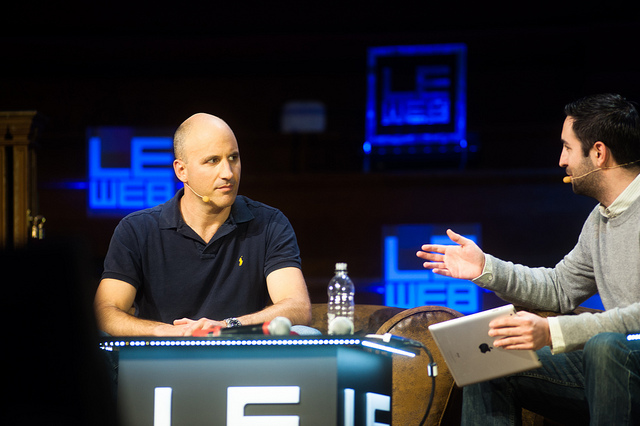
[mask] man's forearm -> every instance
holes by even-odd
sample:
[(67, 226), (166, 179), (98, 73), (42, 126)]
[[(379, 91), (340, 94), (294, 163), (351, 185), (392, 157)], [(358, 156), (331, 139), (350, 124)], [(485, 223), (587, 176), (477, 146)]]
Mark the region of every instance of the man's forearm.
[(178, 336), (183, 334), (175, 326), (155, 321), (140, 319), (114, 306), (96, 307), (98, 325), (99, 329), (113, 336)]
[(242, 316), (238, 318), (243, 325), (260, 324), (279, 316), (288, 318), (294, 325), (308, 325), (311, 320), (311, 308), (310, 303), (304, 302), (294, 299), (284, 299), (258, 312)]

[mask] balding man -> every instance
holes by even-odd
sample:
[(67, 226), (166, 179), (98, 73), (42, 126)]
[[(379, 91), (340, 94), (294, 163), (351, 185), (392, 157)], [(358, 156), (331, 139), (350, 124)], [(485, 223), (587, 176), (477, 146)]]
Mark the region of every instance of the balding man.
[(293, 324), (307, 325), (311, 317), (309, 296), (301, 268), (300, 254), (295, 234), (288, 220), (279, 210), (238, 195), (241, 170), (240, 154), (234, 133), (224, 121), (212, 115), (200, 113), (188, 118), (177, 130), (174, 137), (174, 172), (184, 185), (171, 200), (161, 205), (130, 214), (121, 221), (114, 232), (105, 261), (103, 275), (95, 297), (94, 305), (100, 329), (113, 336), (190, 336), (195, 330), (219, 326), (229, 327), (264, 323), (278, 316), (289, 318)]

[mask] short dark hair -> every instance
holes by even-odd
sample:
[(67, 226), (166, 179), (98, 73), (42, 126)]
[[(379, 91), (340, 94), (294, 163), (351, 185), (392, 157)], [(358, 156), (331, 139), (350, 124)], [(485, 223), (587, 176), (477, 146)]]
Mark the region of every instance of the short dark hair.
[(590, 150), (597, 141), (603, 142), (611, 151), (612, 155), (618, 164), (624, 164), (640, 160), (640, 117), (634, 102), (629, 101), (617, 94), (599, 94), (585, 97), (566, 105), (564, 109), (565, 114), (573, 119), (573, 131), (582, 145), (584, 155), (587, 156)]

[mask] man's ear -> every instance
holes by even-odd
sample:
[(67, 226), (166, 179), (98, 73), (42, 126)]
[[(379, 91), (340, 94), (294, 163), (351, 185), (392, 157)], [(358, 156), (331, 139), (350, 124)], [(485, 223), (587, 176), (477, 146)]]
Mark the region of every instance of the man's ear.
[(174, 172), (175, 172), (177, 178), (182, 182), (187, 182), (188, 178), (187, 170), (184, 161), (180, 160), (181, 159), (176, 159), (173, 163)]
[(596, 167), (609, 167), (613, 165), (614, 160), (608, 147), (601, 141), (594, 142), (591, 152), (592, 160)]

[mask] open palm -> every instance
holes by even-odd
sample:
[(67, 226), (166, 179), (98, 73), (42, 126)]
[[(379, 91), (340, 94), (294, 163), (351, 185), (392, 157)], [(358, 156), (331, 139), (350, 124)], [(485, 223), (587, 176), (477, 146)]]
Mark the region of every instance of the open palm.
[(485, 259), (483, 251), (471, 240), (464, 237), (456, 233), (449, 229), (446, 233), (455, 245), (446, 245), (426, 244), (421, 247), (421, 251), (417, 251), (417, 256), (426, 261), (422, 264), (425, 268), (433, 270), (434, 273), (455, 278), (464, 279), (474, 279), (482, 274)]

